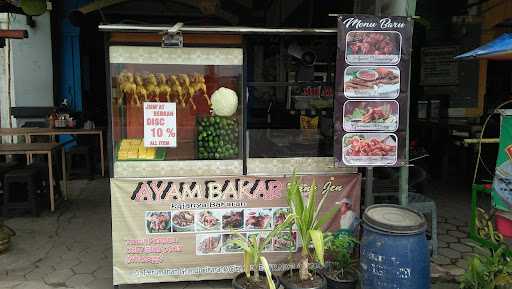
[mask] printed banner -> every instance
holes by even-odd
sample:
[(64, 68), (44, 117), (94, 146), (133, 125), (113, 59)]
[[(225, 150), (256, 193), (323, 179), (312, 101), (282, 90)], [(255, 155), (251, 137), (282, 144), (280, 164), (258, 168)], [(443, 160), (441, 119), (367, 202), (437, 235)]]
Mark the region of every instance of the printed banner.
[(336, 93), (334, 111), (335, 120), (334, 149), (337, 167), (350, 166), (406, 166), (407, 159), (405, 155), (409, 92), (409, 70), (412, 36), (412, 21), (405, 17), (380, 17), (368, 15), (343, 15), (338, 18), (338, 52), (336, 74)]
[[(126, 284), (231, 278), (242, 271), (242, 250), (229, 241), (238, 236), (232, 233), (236, 231), (246, 236), (255, 235), (263, 236), (283, 221), (289, 209), (287, 205), (287, 187), (292, 178), (285, 177), (257, 177), (242, 176), (225, 178), (124, 179), (116, 178), (111, 180), (113, 259), (113, 284)], [(323, 208), (324, 213), (335, 207), (339, 210), (324, 229), (332, 231), (356, 229), (359, 221), (360, 188), (361, 178), (359, 174), (344, 174), (340, 175), (302, 176), (302, 192), (306, 198), (314, 178), (318, 188), (318, 201), (321, 195), (327, 195)], [(301, 244), (297, 240), (297, 232), (292, 227), (292, 232), (284, 231), (271, 241), (264, 253), (275, 272), (297, 267), (290, 263), (290, 252), (298, 256)]]
[(509, 115), (512, 111), (508, 110), (502, 110), (499, 148), (496, 166), (496, 170), (493, 185), (493, 190), (492, 194), (493, 198), (493, 206), (498, 209), (504, 211), (511, 211), (512, 207), (512, 115)]

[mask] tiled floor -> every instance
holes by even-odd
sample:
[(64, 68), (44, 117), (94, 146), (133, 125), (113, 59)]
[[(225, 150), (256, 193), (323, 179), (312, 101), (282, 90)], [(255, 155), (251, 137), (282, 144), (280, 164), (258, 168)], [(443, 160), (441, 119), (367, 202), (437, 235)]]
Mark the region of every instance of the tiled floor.
[[(0, 256), (0, 288), (18, 289), (31, 288), (78, 288), (101, 289), (112, 288), (112, 264), (110, 226), (110, 202), (108, 196), (108, 179), (99, 179), (92, 181), (73, 181), (70, 185), (71, 198), (54, 214), (47, 213), (38, 218), (22, 217), (9, 219), (5, 222), (17, 231), (18, 235), (14, 237), (10, 251)], [(463, 272), (467, 261), (474, 248), (468, 245), (467, 233), (469, 218), (469, 196), (450, 193), (452, 189), (433, 186), (429, 191), (438, 204), (440, 243), (439, 255), (432, 259), (433, 289), (454, 289), (459, 287), (452, 281)], [(211, 289), (231, 288), (230, 280), (213, 282), (191, 282), (130, 286), (121, 286), (121, 288), (164, 288)]]
[[(468, 233), (471, 214), (470, 207), (471, 196), (470, 192), (470, 182), (460, 181), (434, 181), (430, 180), (425, 194), (436, 201), (438, 216), (438, 236), (439, 244), (438, 255), (432, 258), (432, 272), (433, 280), (447, 281), (455, 281), (463, 274), (467, 267), (468, 262), (475, 253), (482, 253), (469, 238)], [(481, 204), (485, 209), (489, 204), (484, 200)]]
[[(64, 288), (103, 289), (112, 288), (112, 255), (110, 231), (110, 202), (108, 196), (108, 179), (102, 179), (93, 181), (74, 181), (70, 183), (70, 200), (60, 207), (55, 214), (47, 213), (37, 218), (24, 217), (8, 219), (5, 223), (16, 230), (17, 234), (12, 240), (10, 250), (0, 256), (0, 288), (33, 289)], [(230, 282), (226, 281), (218, 282), (196, 282), (160, 284), (137, 286), (123, 286), (119, 288), (186, 288), (190, 289), (199, 288), (206, 289), (231, 288)]]

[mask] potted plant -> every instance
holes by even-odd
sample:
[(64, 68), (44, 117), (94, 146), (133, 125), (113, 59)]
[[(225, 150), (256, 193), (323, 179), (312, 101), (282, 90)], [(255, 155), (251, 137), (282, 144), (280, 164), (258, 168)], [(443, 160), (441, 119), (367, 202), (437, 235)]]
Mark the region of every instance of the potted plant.
[[(278, 280), (271, 273), (269, 265), (262, 253), (266, 246), (269, 245), (273, 238), (286, 228), (291, 226), (292, 220), (291, 216), (287, 216), (285, 220), (265, 236), (258, 235), (254, 234), (247, 237), (237, 232), (232, 232), (239, 238), (229, 241), (243, 250), (243, 264), (244, 272), (236, 276), (232, 281), (233, 288), (238, 289), (276, 289), (276, 284)], [(260, 263), (262, 265), (264, 272), (260, 271)]]
[(327, 280), (327, 285), (329, 289), (353, 289), (356, 287), (356, 283), (358, 279), (357, 261), (352, 258), (353, 249), (358, 241), (348, 234), (338, 234), (334, 235), (328, 232), (325, 237), (326, 256), (329, 262), (327, 268), (324, 272), (324, 275)]
[(460, 283), (460, 289), (505, 289), (512, 288), (512, 257), (510, 253), (512, 248), (502, 241), (502, 237), (499, 233), (495, 232), (491, 222), (488, 220), (486, 228), (489, 238), (490, 248), (485, 248), (477, 246), (480, 250), (489, 252), (482, 254), (477, 254), (469, 262), (468, 268), (462, 277)]
[(283, 273), (280, 280), (284, 287), (288, 289), (307, 288), (326, 288), (326, 280), (322, 275), (315, 272), (310, 272), (310, 261), (314, 260), (324, 267), (324, 244), (323, 233), (321, 229), (324, 223), (332, 218), (338, 209), (337, 206), (324, 215), (320, 216), (323, 204), (328, 194), (324, 194), (317, 204), (317, 187), (314, 180), (311, 185), (308, 194), (307, 200), (303, 199), (298, 178), (294, 175), (287, 191), (288, 202), (290, 209), (290, 214), (296, 227), (298, 237), (301, 241), (302, 247), (300, 251), (300, 257), (298, 265), (298, 275), (291, 270)]

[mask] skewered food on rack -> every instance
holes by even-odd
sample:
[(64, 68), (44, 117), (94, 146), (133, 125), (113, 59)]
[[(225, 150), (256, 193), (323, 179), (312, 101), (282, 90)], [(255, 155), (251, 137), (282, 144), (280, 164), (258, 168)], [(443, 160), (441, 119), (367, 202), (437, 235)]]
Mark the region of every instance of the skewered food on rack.
[(166, 78), (164, 74), (163, 73), (159, 73), (157, 77), (158, 82), (159, 94), (159, 98), (158, 96), (159, 101), (164, 101), (171, 102), (170, 96), (171, 90), (171, 89), (167, 84)]
[(178, 74), (177, 77), (179, 82), (181, 86), (187, 86), (187, 88), (190, 84), (190, 81), (188, 75), (184, 74)]
[(190, 108), (195, 111), (198, 110), (198, 104), (206, 104), (208, 109), (212, 106), (212, 102), (210, 98), (207, 94), (207, 90), (204, 75), (199, 73), (187, 74), (170, 74), (146, 72), (144, 75), (140, 74), (134, 74), (128, 71), (123, 71), (119, 76), (119, 87), (123, 95), (118, 101), (127, 100), (128, 103), (140, 106), (143, 101), (156, 101), (175, 102), (183, 108)]
[(184, 103), (183, 98), (183, 90), (179, 81), (176, 75), (170, 75), (168, 79), (168, 85), (169, 83), (171, 89), (171, 93), (176, 103), (180, 104)]
[(148, 97), (149, 101), (158, 101), (159, 94), (159, 90), (158, 83), (156, 77), (153, 73), (149, 73), (146, 77), (145, 79), (145, 83)]
[(136, 90), (136, 94), (139, 101), (140, 102), (148, 101), (148, 97), (146, 88), (144, 87), (144, 83), (143, 79), (141, 75), (135, 75), (135, 83), (137, 87)]
[(211, 106), (211, 101), (208, 96), (207, 93), (205, 81), (204, 76), (200, 74), (194, 73), (191, 77), (191, 85), (193, 88), (195, 92), (194, 94), (199, 93), (205, 98), (209, 106)]
[[(139, 105), (140, 104), (136, 94), (136, 86), (134, 82), (134, 77), (132, 73), (128, 72), (122, 72), (119, 77), (119, 88), (122, 93), (124, 97), (124, 101), (126, 102), (130, 102), (131, 104), (135, 104)], [(123, 103), (122, 97), (119, 101), (119, 103)]]
[(186, 103), (183, 105), (184, 107), (190, 103), (191, 107), (192, 105), (193, 110), (196, 110), (196, 106), (193, 100), (193, 96), (195, 95), (195, 91), (193, 87), (192, 86), (188, 86), (187, 88), (185, 100)]

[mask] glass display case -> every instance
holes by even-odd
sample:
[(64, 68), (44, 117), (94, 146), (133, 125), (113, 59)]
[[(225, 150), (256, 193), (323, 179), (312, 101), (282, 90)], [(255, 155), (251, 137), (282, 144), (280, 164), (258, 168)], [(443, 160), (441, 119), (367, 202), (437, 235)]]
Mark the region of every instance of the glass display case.
[[(122, 176), (140, 175), (193, 175), (205, 170), (211, 170), (212, 175), (242, 173), (243, 87), (243, 52), (241, 48), (173, 48), (122, 46), (110, 46), (110, 65), (112, 104), (112, 130), (114, 157), (114, 175)], [(150, 128), (154, 121), (165, 121), (164, 115), (173, 117), (173, 124), (162, 129)], [(158, 112), (158, 118), (148, 117), (151, 108), (164, 103), (170, 103), (169, 109)], [(160, 140), (155, 145), (147, 141), (149, 137)]]
[[(287, 174), (294, 170), (301, 173), (340, 172), (334, 167), (333, 152), (333, 109), (336, 50), (336, 37), (331, 36), (319, 37), (302, 35), (298, 36), (278, 37), (257, 35), (253, 37), (248, 37), (247, 54), (250, 62), (247, 68), (248, 72), (247, 134), (247, 174)], [(306, 56), (315, 61), (307, 61)]]
[[(311, 36), (292, 37), (288, 38), (258, 35), (257, 37), (246, 37), (243, 47), (198, 47), (164, 48), (153, 46), (109, 46), (111, 86), (113, 155), (114, 162), (113, 169), (115, 177), (218, 176), (288, 174), (293, 172), (308, 173), (343, 172), (334, 166), (333, 149), (333, 105), (336, 50), (335, 37), (321, 39)], [(159, 131), (150, 129), (144, 114), (146, 103), (157, 104), (170, 103), (175, 106), (176, 125)], [(160, 143), (167, 143), (167, 137), (176, 139), (173, 146), (148, 145), (147, 134), (159, 134)], [(316, 55), (313, 63), (307, 63), (288, 47), (299, 47), (308, 53)]]

